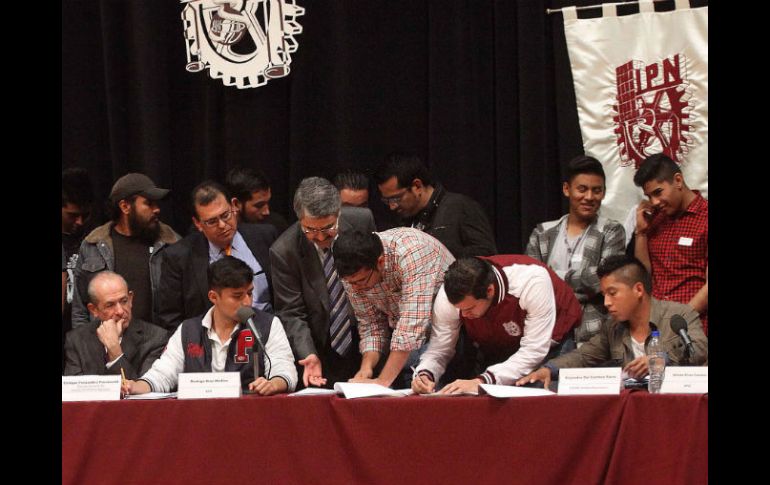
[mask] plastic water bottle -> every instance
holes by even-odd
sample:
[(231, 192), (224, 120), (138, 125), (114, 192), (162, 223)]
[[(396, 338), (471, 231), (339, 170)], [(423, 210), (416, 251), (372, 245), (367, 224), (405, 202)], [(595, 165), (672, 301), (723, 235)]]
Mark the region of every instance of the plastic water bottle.
[(659, 340), (659, 332), (654, 330), (646, 351), (648, 357), (649, 377), (648, 389), (649, 393), (659, 393), (664, 378), (666, 362), (666, 353), (661, 347)]

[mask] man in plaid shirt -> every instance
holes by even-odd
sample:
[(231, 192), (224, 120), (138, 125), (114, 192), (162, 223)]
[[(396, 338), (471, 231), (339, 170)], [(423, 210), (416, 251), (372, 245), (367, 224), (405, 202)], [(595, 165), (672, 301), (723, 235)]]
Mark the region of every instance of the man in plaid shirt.
[[(339, 235), (332, 248), (335, 264), (357, 318), (360, 337), (361, 366), (351, 382), (371, 382), (390, 387), (410, 361), (416, 364), (428, 338), (434, 298), (442, 284), (445, 271), (455, 259), (445, 246), (432, 236), (413, 228), (395, 228), (379, 233), (363, 233), (359, 231)], [(389, 355), (378, 377), (374, 378), (374, 369), (380, 359), (389, 349)], [(396, 387), (409, 387), (411, 373), (407, 367)]]
[(699, 313), (705, 334), (708, 334), (707, 312), (708, 306), (708, 203), (698, 192), (687, 187), (680, 168), (671, 158), (662, 153), (650, 156), (642, 163), (634, 177), (634, 183), (642, 188), (649, 201), (642, 201), (637, 208), (634, 254), (652, 274), (652, 296), (657, 299), (686, 303)]

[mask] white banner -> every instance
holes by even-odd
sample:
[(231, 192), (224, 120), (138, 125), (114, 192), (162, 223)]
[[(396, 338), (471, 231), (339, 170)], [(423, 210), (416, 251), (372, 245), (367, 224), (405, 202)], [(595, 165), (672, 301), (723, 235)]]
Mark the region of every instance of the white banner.
[(578, 19), (574, 7), (563, 9), (565, 33), (574, 83), (584, 151), (603, 163), (607, 179), (607, 193), (602, 205), (602, 215), (622, 222), (643, 197), (642, 190), (633, 185), (633, 177), (640, 163), (651, 154), (663, 152), (679, 163), (688, 186), (700, 190), (704, 197), (708, 198), (708, 7), (689, 9), (686, 1), (677, 0), (677, 10), (657, 13), (652, 10), (652, 2), (642, 0), (639, 14), (617, 17), (614, 6), (604, 5), (602, 18)]

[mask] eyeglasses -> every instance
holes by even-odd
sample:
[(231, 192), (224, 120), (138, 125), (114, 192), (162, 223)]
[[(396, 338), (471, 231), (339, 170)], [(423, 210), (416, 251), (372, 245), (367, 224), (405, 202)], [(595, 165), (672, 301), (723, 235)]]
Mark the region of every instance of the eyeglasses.
[(374, 268), (370, 268), (369, 271), (368, 276), (364, 279), (360, 279), (356, 281), (353, 281), (348, 279), (344, 279), (348, 284), (354, 287), (363, 287), (367, 286), (374, 272)]
[(200, 222), (204, 225), (209, 228), (216, 227), (220, 220), (226, 224), (232, 219), (233, 215), (237, 213), (237, 209), (231, 209), (217, 216)]
[(337, 230), (338, 226), (339, 219), (332, 224), (326, 226), (322, 228), (309, 228), (302, 225), (300, 226), (303, 233), (306, 234), (317, 234), (321, 233), (329, 235)]
[(402, 199), (407, 192), (408, 194), (409, 188), (405, 189), (398, 195), (393, 196), (389, 197), (381, 197), (381, 200), (385, 205), (390, 206), (391, 204), (400, 205)]

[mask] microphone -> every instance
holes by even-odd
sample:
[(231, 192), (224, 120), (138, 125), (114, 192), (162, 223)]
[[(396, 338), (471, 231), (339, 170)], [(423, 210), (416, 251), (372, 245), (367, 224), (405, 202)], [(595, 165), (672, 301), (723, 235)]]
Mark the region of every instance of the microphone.
[(246, 306), (242, 306), (237, 310), (236, 315), (241, 323), (244, 323), (248, 325), (254, 335), (257, 342), (262, 351), (266, 352), (264, 345), (258, 332), (253, 321), (253, 316), (254, 318), (256, 312), (250, 307)]
[(670, 321), (670, 325), (673, 331), (678, 334), (685, 344), (690, 356), (694, 356), (694, 349), (692, 341), (689, 336), (687, 330), (687, 323), (684, 318), (680, 315), (676, 314), (671, 317)]

